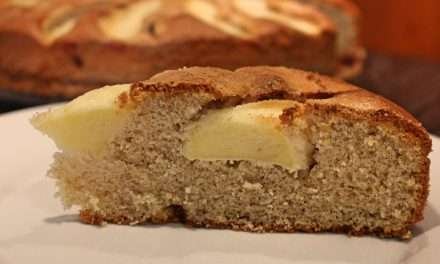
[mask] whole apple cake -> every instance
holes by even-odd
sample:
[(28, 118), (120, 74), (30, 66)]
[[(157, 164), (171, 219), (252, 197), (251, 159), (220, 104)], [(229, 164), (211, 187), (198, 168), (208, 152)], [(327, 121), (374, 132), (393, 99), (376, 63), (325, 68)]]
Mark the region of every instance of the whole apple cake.
[(255, 65), (267, 65), (297, 67), (341, 77), (351, 77), (360, 71), (363, 59), (363, 53), (357, 42), (357, 9), (347, 0), (126, 0), (112, 0), (108, 1), (94, 0), (0, 0), (0, 86), (3, 91), (15, 91), (23, 94), (67, 98), (75, 97), (91, 89), (106, 85), (144, 80), (161, 71), (189, 66), (215, 66), (230, 69)]

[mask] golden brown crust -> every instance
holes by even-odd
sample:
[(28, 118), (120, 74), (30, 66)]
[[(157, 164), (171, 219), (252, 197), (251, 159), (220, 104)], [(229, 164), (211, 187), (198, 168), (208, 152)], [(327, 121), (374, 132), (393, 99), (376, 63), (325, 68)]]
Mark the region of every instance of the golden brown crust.
[[(290, 99), (303, 102), (306, 110), (310, 112), (314, 111), (321, 115), (341, 115), (351, 120), (366, 120), (374, 124), (390, 127), (394, 133), (398, 134), (404, 142), (419, 147), (420, 151), (419, 155), (423, 157), (420, 165), (420, 174), (416, 176), (423, 189), (417, 198), (418, 206), (413, 216), (408, 222), (408, 226), (423, 219), (423, 210), (427, 200), (429, 184), (429, 168), (430, 162), (427, 156), (431, 150), (431, 140), (427, 132), (420, 122), (399, 106), (384, 98), (362, 89), (349, 84), (313, 73), (279, 67), (248, 67), (231, 71), (215, 68), (206, 68), (196, 67), (164, 72), (157, 75), (146, 81), (133, 84), (130, 93), (130, 97), (134, 102), (141, 100), (147, 94), (157, 92), (175, 93), (186, 92), (203, 92), (213, 94), (218, 101), (227, 101), (233, 97), (235, 105), (244, 102), (249, 102), (267, 99)], [(287, 116), (282, 119), (290, 120)]]
[[(340, 66), (341, 57), (336, 51), (336, 34), (331, 19), (318, 11), (306, 12), (323, 30), (316, 36), (309, 36), (272, 21), (252, 19), (242, 14), (236, 19), (237, 14), (226, 11), (227, 23), (242, 23), (249, 33), (246, 37), (236, 37), (206, 23), (192, 15), (182, 11), (182, 4), (177, 4), (152, 14), (147, 20), (148, 27), (126, 39), (119, 39), (108, 35), (100, 26), (101, 19), (109, 16), (116, 10), (132, 5), (134, 0), (115, 0), (105, 3), (95, 0), (74, 1), (70, 0), (57, 0), (30, 7), (18, 7), (6, 3), (0, 4), (0, 45), (0, 71), (9, 76), (19, 76), (30, 79), (29, 85), (0, 82), (1, 88), (19, 91), (27, 91), (39, 95), (62, 95), (69, 98), (83, 93), (82, 85), (88, 89), (94, 88), (90, 84), (109, 84), (139, 81), (167, 69), (174, 69), (192, 65), (221, 67), (231, 69), (253, 65), (282, 65), (312, 70), (344, 77), (358, 73), (360, 60), (347, 67), (356, 71), (343, 71)], [(56, 81), (79, 84), (77, 92), (73, 86), (67, 90), (55, 84), (49, 91), (36, 80), (33, 85), (29, 76), (37, 76), (44, 80)], [(53, 37), (50, 32), (58, 25), (68, 25), (69, 18), (74, 18), (75, 24), (71, 29), (62, 35)], [(350, 16), (351, 12), (344, 11)]]

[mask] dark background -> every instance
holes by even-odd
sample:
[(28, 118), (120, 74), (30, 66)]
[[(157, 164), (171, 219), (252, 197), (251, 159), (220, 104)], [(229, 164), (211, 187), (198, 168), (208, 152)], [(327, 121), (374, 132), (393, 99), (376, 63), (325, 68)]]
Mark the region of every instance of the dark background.
[(397, 0), (354, 0), (361, 10), (362, 16), (361, 25), (362, 29), (361, 36), (362, 41), (369, 51), (369, 57), (366, 64), (364, 73), (356, 79), (355, 83), (385, 96), (403, 106), (419, 119), (427, 128), (430, 132), (440, 135), (440, 0), (421, 0), (417, 1)]
[(370, 50), (383, 52), (389, 54), (405, 56), (411, 56), (434, 62), (440, 62), (440, 0), (418, 0), (414, 1), (408, 0), (352, 0), (360, 7), (362, 14), (362, 38), (364, 43)]

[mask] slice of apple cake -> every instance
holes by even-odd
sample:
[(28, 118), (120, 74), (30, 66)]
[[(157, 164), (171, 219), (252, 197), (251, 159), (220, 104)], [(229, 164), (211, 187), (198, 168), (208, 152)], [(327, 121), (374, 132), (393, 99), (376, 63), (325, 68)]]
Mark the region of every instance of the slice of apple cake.
[(103, 222), (122, 224), (181, 222), (195, 226), (227, 228), (250, 231), (315, 232), (324, 231), (345, 232), (356, 235), (369, 234), (406, 238), (410, 237), (410, 226), (421, 220), (428, 193), (430, 138), (420, 123), (404, 110), (383, 98), (353, 86), (308, 72), (275, 67), (249, 67), (231, 71), (215, 68), (200, 68), (196, 67), (163, 72), (144, 82), (106, 87), (88, 93), (63, 106), (35, 116), (32, 121), (35, 127), (52, 138), (60, 149), (48, 174), (56, 180), (59, 195), (67, 207), (79, 205), (81, 218), (85, 223), (99, 224)]

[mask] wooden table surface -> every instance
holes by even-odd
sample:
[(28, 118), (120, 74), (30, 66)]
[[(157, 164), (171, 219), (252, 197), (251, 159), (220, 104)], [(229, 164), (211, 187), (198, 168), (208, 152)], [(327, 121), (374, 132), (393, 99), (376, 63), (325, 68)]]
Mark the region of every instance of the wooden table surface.
[[(366, 63), (364, 73), (352, 82), (353, 83), (377, 93), (397, 103), (405, 108), (420, 120), (429, 131), (434, 134), (440, 135), (440, 64), (428, 63), (414, 60), (391, 57), (372, 53), (370, 53)], [(26, 107), (25, 105), (6, 101), (0, 101), (0, 113)]]

